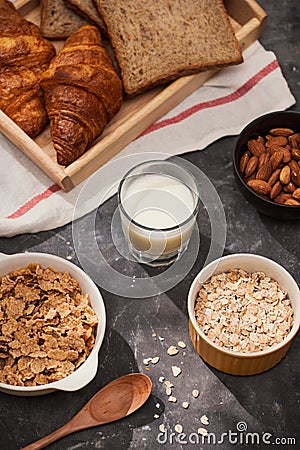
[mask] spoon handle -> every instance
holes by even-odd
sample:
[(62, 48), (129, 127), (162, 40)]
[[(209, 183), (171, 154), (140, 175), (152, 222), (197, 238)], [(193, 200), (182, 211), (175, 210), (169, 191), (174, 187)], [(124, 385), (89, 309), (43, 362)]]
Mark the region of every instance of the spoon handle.
[(41, 449), (65, 436), (77, 431), (88, 428), (103, 424), (99, 421), (96, 421), (93, 417), (89, 417), (86, 413), (88, 409), (88, 404), (80, 411), (68, 422), (61, 427), (57, 429), (51, 433), (36, 441), (22, 448), (21, 450), (37, 450)]
[(66, 424), (51, 433), (36, 441), (22, 448), (22, 450), (36, 450), (41, 449), (52, 443), (57, 440), (65, 436), (74, 432), (74, 429), (67, 426), (69, 424)]

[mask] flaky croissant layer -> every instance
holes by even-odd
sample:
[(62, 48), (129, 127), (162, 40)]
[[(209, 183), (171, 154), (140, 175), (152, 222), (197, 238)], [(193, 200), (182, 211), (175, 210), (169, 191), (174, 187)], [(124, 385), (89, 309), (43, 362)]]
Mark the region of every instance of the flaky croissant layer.
[(120, 109), (122, 102), (122, 83), (114, 70), (113, 65), (102, 44), (100, 34), (97, 28), (91, 25), (85, 25), (67, 39), (64, 47), (52, 61), (49, 67), (42, 76), (41, 85), (45, 93), (45, 103), (50, 122), (51, 137), (57, 154), (58, 164), (68, 165), (84, 153), (92, 144), (95, 139), (100, 136), (107, 124)]
[(0, 0), (0, 108), (5, 113), (25, 131), (29, 136), (34, 137), (40, 133), (44, 127), (47, 121), (47, 117), (44, 105), (44, 96), (39, 84), (42, 73), (48, 68), (50, 61), (55, 55), (55, 50), (54, 46), (43, 38), (38, 27), (20, 16), (11, 2), (7, 0)]

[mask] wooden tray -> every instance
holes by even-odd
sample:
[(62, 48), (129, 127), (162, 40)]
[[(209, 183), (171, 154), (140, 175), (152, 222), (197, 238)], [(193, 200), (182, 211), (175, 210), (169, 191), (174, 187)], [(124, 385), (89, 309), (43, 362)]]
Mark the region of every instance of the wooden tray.
[[(168, 112), (199, 87), (213, 75), (216, 71), (207, 71), (194, 75), (180, 78), (166, 86), (154, 89), (133, 99), (125, 101), (120, 111), (110, 123), (92, 147), (78, 159), (67, 167), (57, 165), (55, 152), (51, 140), (49, 126), (34, 140), (30, 138), (10, 119), (0, 110), (0, 131), (6, 136), (56, 183), (67, 192), (84, 180), (131, 142), (152, 124)], [(264, 10), (253, 0), (225, 0), (224, 2), (232, 22), (241, 46), (244, 49), (257, 39), (261, 33), (266, 16)], [(39, 25), (40, 19), (40, 7), (39, 0), (16, 0), (15, 5), (22, 15), (31, 21)], [(58, 50), (63, 46), (63, 41), (53, 41)]]

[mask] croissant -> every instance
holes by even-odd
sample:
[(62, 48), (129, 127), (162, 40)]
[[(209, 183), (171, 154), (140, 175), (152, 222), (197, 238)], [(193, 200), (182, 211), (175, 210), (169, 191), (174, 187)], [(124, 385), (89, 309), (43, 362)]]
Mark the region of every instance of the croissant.
[(47, 121), (47, 117), (44, 105), (44, 101), (43, 92), (40, 87), (39, 83), (41, 75), (47, 68), (51, 60), (55, 55), (55, 50), (54, 46), (43, 38), (38, 27), (32, 23), (21, 17), (11, 2), (7, 0), (0, 0), (0, 109), (22, 128), (29, 136), (34, 137), (40, 133), (44, 127)]
[(67, 39), (64, 47), (52, 61), (49, 67), (42, 76), (41, 85), (45, 93), (45, 100), (46, 108), (50, 121), (50, 128), (51, 136), (56, 153), (58, 163), (67, 166), (85, 152), (102, 132), (108, 123), (120, 109), (122, 102), (122, 83), (115, 71), (111, 60), (102, 45), (99, 29), (92, 25), (84, 25)]

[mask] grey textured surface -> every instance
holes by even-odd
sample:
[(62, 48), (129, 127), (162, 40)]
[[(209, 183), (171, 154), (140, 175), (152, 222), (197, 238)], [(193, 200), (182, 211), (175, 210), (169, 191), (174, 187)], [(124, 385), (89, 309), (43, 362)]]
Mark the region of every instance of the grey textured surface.
[[(49, 446), (52, 450), (104, 448), (108, 450), (133, 448), (150, 450), (158, 448), (174, 449), (213, 448), (243, 448), (247, 445), (236, 445), (225, 440), (223, 444), (207, 446), (173, 443), (159, 444), (156, 440), (159, 424), (163, 423), (173, 430), (176, 423), (182, 424), (187, 435), (198, 430), (202, 414), (207, 414), (210, 420), (209, 431), (220, 437), (222, 432), (236, 431), (236, 424), (241, 421), (247, 422), (249, 432), (270, 432), (274, 437), (297, 437), (299, 443), (299, 397), (300, 335), (296, 337), (286, 357), (273, 369), (260, 375), (244, 377), (226, 375), (207, 366), (194, 351), (188, 333), (186, 303), (187, 293), (192, 280), (202, 266), (209, 243), (209, 223), (205, 214), (199, 218), (201, 233), (201, 252), (194, 266), (186, 278), (167, 293), (149, 299), (133, 299), (124, 298), (109, 293), (101, 289), (107, 310), (107, 328), (104, 342), (99, 355), (99, 367), (96, 377), (89, 385), (77, 392), (71, 393), (56, 392), (42, 397), (22, 398), (0, 393), (0, 448), (4, 450), (17, 449), (49, 433), (72, 417), (98, 389), (113, 379), (128, 372), (142, 371), (148, 374), (153, 382), (153, 395), (140, 411), (117, 423), (79, 432)], [(261, 254), (280, 262), (300, 284), (300, 243), (299, 222), (280, 222), (257, 213), (252, 206), (245, 202), (234, 181), (231, 160), (236, 137), (229, 137), (218, 141), (203, 151), (186, 154), (184, 158), (199, 167), (213, 182), (223, 202), (227, 221), (227, 239), (225, 253), (246, 252)], [(274, 51), (297, 102), (292, 110), (300, 110), (300, 10), (298, 0), (275, 2), (271, 0), (261, 0), (261, 4), (269, 16), (261, 41), (267, 49)], [(47, 252), (70, 258), (74, 263), (78, 263), (74, 250), (71, 224), (48, 232), (0, 239), (0, 250), (8, 254), (27, 250)], [(97, 238), (108, 260), (117, 270), (130, 276), (147, 276), (155, 274), (155, 270), (145, 270), (119, 257), (111, 241), (109, 223), (116, 206), (116, 197), (100, 207), (96, 225)], [(78, 226), (82, 229), (80, 245), (88, 252), (90, 233), (93, 226), (89, 215), (79, 221)], [(163, 385), (157, 380), (161, 375), (174, 383), (177, 403), (169, 403)], [(186, 355), (181, 352), (172, 359), (166, 354), (166, 348), (181, 339), (187, 344)], [(146, 371), (142, 359), (156, 355), (160, 356), (160, 362)], [(171, 367), (174, 363), (182, 368), (182, 374), (177, 378), (172, 378)], [(190, 392), (195, 388), (200, 389), (199, 399), (193, 399)], [(181, 407), (182, 401), (190, 401), (190, 407), (186, 410)], [(159, 419), (152, 418), (157, 413), (161, 415)]]

